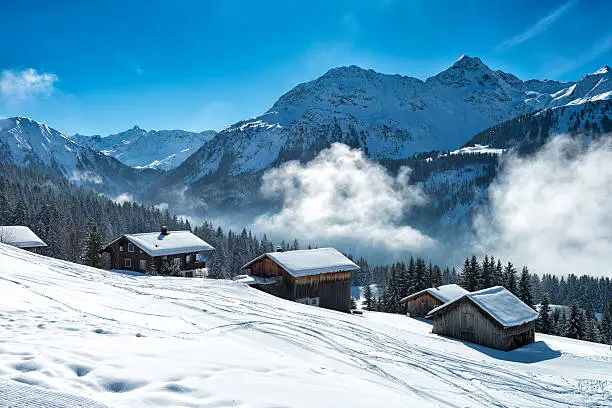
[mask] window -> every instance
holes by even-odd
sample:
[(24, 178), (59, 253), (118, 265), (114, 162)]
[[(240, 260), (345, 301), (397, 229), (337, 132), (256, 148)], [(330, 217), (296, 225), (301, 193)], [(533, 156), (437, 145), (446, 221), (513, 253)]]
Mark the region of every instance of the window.
[(124, 251), (123, 246), (119, 246), (119, 251), (122, 252)]
[(146, 271), (146, 260), (140, 260), (140, 270), (145, 271)]
[(186, 255), (186, 261), (187, 265), (189, 263), (191, 263), (191, 255)]
[(128, 243), (128, 252), (134, 252), (134, 245), (132, 243)]
[(174, 258), (173, 261), (174, 265), (178, 267), (182, 266), (181, 265), (181, 259), (179, 258)]
[(131, 268), (132, 266), (132, 260), (130, 258), (126, 258), (125, 261), (125, 267), (127, 268)]

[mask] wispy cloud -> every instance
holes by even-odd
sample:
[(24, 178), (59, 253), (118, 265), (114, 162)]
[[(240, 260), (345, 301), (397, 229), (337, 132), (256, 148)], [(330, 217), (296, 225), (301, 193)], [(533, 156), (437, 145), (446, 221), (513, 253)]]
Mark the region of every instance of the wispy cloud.
[(548, 77), (554, 78), (577, 69), (598, 58), (605, 53), (612, 50), (612, 32), (608, 35), (603, 37), (594, 43), (593, 46), (588, 49), (584, 52), (577, 55), (573, 55), (571, 58), (563, 57), (553, 58), (548, 69), (544, 70)]
[(570, 0), (556, 9), (551, 13), (537, 22), (532, 26), (523, 32), (499, 44), (497, 48), (502, 49), (513, 47), (524, 42), (548, 29), (551, 25), (563, 15), (569, 8), (575, 4), (577, 0)]
[(475, 218), (475, 224), (484, 252), (500, 254), (516, 263), (527, 264), (539, 273), (587, 273), (612, 277), (612, 215), (609, 210), (609, 204), (612, 197), (612, 144), (607, 136), (587, 147), (583, 140), (560, 136), (551, 140), (540, 151), (529, 157), (510, 156), (502, 166), (502, 172), (490, 187), (490, 205)]
[(316, 158), (305, 164), (293, 161), (267, 171), (262, 178), (262, 191), (266, 197), (280, 197), (283, 201), (283, 207), (278, 213), (261, 215), (255, 222), (255, 229), (287, 236), (299, 236), (311, 241), (341, 243), (398, 250), (413, 250), (436, 246), (434, 240), (412, 227), (401, 223), (405, 212), (426, 202), (425, 193), (418, 187), (409, 183), (410, 169), (403, 167), (395, 178), (380, 165), (367, 159), (359, 149), (352, 149), (345, 145), (334, 143), (331, 147), (320, 152)]
[(9, 70), (4, 70), (0, 75), (0, 96), (12, 100), (22, 100), (33, 97), (43, 95), (50, 95), (54, 90), (54, 83), (58, 81), (57, 75), (50, 73), (38, 73), (34, 68), (29, 68), (21, 71)]

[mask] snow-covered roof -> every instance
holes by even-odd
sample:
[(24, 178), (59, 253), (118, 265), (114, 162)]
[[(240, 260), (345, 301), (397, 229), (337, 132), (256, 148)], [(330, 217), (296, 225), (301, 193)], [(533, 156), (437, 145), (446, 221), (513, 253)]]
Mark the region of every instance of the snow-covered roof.
[(358, 266), (334, 248), (321, 248), (319, 249), (302, 250), (279, 252), (272, 252), (261, 255), (243, 266), (242, 269), (247, 269), (255, 262), (266, 256), (278, 264), (294, 277), (298, 277), (344, 271), (350, 271), (360, 269)]
[(421, 295), (425, 293), (428, 293), (443, 303), (449, 302), (461, 297), (469, 292), (460, 286), (455, 284), (450, 284), (437, 287), (425, 289), (410, 295), (400, 300), (400, 303), (404, 303), (409, 300)]
[(11, 245), (16, 247), (23, 248), (45, 247), (48, 245), (43, 241), (33, 232), (27, 226), (0, 226), (0, 242)]
[(429, 312), (428, 316), (431, 316), (446, 308), (450, 305), (464, 298), (468, 298), (481, 309), (504, 327), (509, 327), (516, 326), (538, 319), (538, 313), (505, 288), (500, 286), (496, 286), (490, 288), (468, 293), (461, 297), (436, 308)]
[(169, 231), (165, 236), (159, 232), (132, 234), (127, 234), (123, 236), (151, 256), (164, 256), (185, 253), (208, 251), (215, 250), (213, 247), (189, 231)]

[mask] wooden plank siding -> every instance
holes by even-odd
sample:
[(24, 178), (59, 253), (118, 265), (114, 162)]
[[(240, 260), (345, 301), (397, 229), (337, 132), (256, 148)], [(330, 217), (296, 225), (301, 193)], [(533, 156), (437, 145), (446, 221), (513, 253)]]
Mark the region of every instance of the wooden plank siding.
[(433, 323), (432, 332), (441, 335), (461, 339), (485, 346), (506, 351), (521, 347), (534, 341), (535, 321), (530, 322), (522, 325), (505, 328), (498, 322), (467, 298), (463, 298), (448, 306), (440, 312), (433, 315)]
[[(129, 270), (144, 273), (149, 273), (153, 265), (158, 272), (163, 262), (168, 262), (169, 266), (173, 264), (177, 257), (180, 261), (180, 270), (190, 270), (196, 258), (197, 253), (185, 253), (170, 255), (166, 257), (153, 257), (149, 255), (143, 250), (134, 244), (134, 252), (128, 252), (128, 244), (132, 242), (123, 237), (109, 245), (106, 251), (110, 254), (111, 262), (111, 269)], [(186, 255), (191, 255), (192, 262), (188, 264), (186, 261)], [(126, 258), (131, 260), (131, 266), (127, 267), (125, 263)], [(147, 262), (145, 268), (140, 267), (140, 260)], [(204, 267), (205, 263), (199, 263), (200, 267)], [(123, 250), (119, 250), (122, 246)]]
[(293, 276), (274, 261), (267, 257), (264, 257), (250, 265), (249, 269), (251, 275), (264, 278), (279, 277), (279, 281), (275, 284), (259, 285), (252, 285), (256, 288), (281, 298), (294, 301), (299, 299), (310, 298), (319, 298), (319, 306), (333, 310), (346, 311), (350, 311), (350, 271), (343, 271), (298, 277)]
[(406, 311), (408, 316), (422, 318), (426, 316), (430, 311), (439, 306), (443, 304), (440, 300), (436, 298), (429, 293), (425, 292), (420, 295), (413, 298), (405, 302), (406, 306)]

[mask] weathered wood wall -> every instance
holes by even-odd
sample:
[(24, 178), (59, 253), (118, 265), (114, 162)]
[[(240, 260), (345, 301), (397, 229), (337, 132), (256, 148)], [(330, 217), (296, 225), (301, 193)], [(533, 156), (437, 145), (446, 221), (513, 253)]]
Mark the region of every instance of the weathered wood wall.
[(505, 328), (476, 306), (469, 299), (461, 299), (433, 316), (433, 322), (432, 333), (457, 338), (500, 350), (510, 350), (521, 347), (534, 341), (535, 322), (531, 322), (518, 326)]
[(439, 306), (443, 304), (442, 302), (433, 296), (429, 293), (425, 292), (420, 295), (415, 297), (411, 299), (406, 302), (406, 308), (407, 314), (411, 317), (425, 317), (430, 311)]
[(294, 299), (319, 297), (319, 306), (325, 308), (342, 311), (350, 311), (350, 281), (351, 271), (342, 271), (340, 272), (306, 276), (297, 278), (296, 281)]
[(344, 271), (333, 273), (304, 276), (295, 278), (274, 261), (266, 257), (264, 257), (251, 265), (249, 269), (251, 275), (265, 278), (276, 277), (281, 277), (277, 284), (259, 285), (253, 286), (258, 289), (279, 297), (294, 301), (298, 299), (309, 298), (319, 298), (319, 306), (330, 309), (342, 311), (350, 311), (350, 271)]

